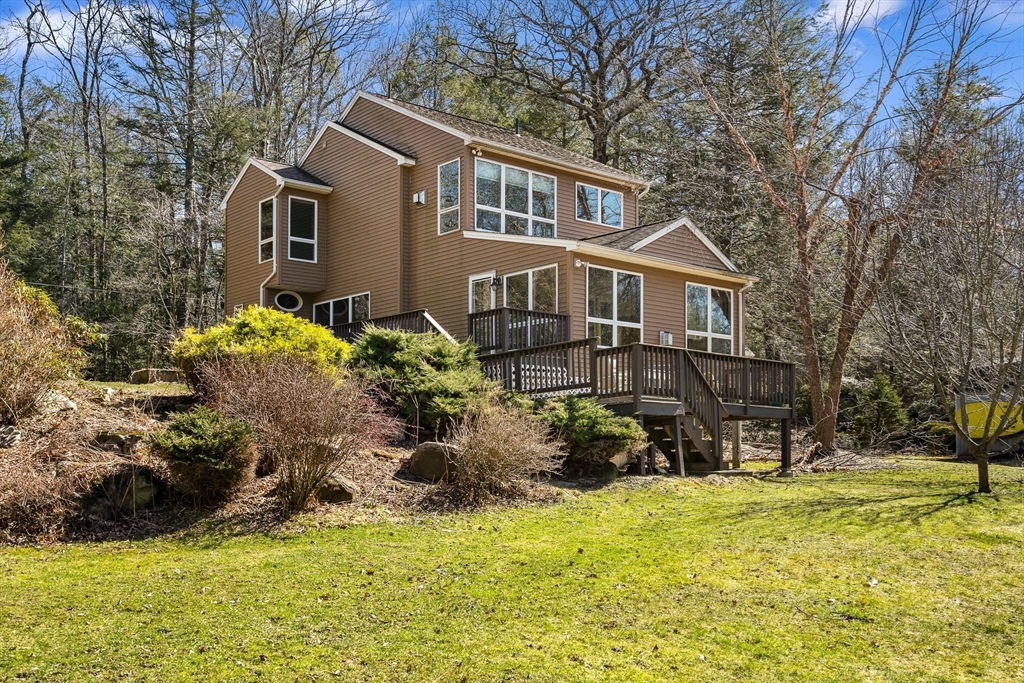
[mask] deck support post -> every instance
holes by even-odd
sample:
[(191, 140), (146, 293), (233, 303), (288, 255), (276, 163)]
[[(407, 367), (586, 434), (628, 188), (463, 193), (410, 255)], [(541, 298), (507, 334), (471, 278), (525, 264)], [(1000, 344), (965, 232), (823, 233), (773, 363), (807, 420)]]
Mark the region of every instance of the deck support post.
[(732, 433), (732, 465), (733, 469), (740, 469), (742, 466), (741, 449), (742, 437), (742, 422), (738, 420), (731, 421)]
[(791, 436), (792, 420), (784, 418), (781, 422), (781, 467), (780, 476), (793, 476), (792, 467), (792, 449)]
[[(648, 457), (650, 453), (650, 443), (641, 449), (637, 456), (637, 470), (639, 475), (643, 476), (648, 474)], [(647, 432), (645, 421), (643, 414), (638, 412), (637, 415), (640, 425), (644, 430), (646, 434)], [(650, 436), (648, 432), (648, 437)]]
[(677, 460), (674, 466), (676, 474), (680, 476), (686, 476), (685, 461), (685, 457), (682, 432), (683, 432), (682, 417), (678, 414), (674, 416), (673, 429), (673, 439)]

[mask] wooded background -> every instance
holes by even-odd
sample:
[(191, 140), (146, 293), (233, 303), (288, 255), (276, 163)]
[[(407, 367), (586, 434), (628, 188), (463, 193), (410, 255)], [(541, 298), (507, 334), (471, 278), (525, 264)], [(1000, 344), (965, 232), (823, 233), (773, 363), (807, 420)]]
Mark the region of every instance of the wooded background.
[[(248, 155), (295, 163), (323, 121), (337, 118), (349, 98), (360, 88), (507, 127), (517, 119), (525, 132), (650, 179), (654, 183), (641, 208), (644, 222), (689, 214), (742, 270), (759, 277), (748, 303), (747, 347), (759, 356), (796, 361), (807, 384), (807, 404), (821, 444), (832, 447), (844, 379), (885, 371), (911, 400), (928, 381), (905, 363), (907, 334), (886, 324), (899, 306), (878, 304), (886, 292), (927, 318), (930, 296), (899, 297), (900, 288), (914, 288), (933, 257), (920, 230), (971, 223), (990, 227), (969, 233), (1006, 251), (1001, 278), (1020, 273), (1020, 204), (1024, 183), (1021, 107), (1024, 7), (982, 0), (811, 3), (791, 0), (722, 3), (697, 0), (442, 0), (418, 7), (380, 0), (21, 0), (7, 2), (0, 62), (0, 211), (8, 260), (26, 281), (47, 290), (63, 311), (99, 324), (106, 340), (92, 349), (89, 373), (96, 378), (125, 379), (132, 368), (166, 363), (166, 346), (184, 326), (202, 328), (223, 319), (223, 220), (217, 205)], [(969, 297), (960, 307), (998, 305)], [(934, 264), (957, 276), (948, 259)]]

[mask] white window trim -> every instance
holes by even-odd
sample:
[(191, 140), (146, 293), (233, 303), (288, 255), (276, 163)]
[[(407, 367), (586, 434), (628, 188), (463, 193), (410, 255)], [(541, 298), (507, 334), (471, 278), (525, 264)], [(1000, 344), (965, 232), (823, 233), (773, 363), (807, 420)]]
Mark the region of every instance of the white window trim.
[(555, 270), (555, 309), (554, 313), (558, 313), (559, 303), (559, 271), (557, 262), (556, 263), (540, 266), (503, 275), (502, 280), (503, 289), (502, 290), (504, 307), (508, 307), (508, 299), (507, 288), (508, 278), (518, 275), (528, 274), (528, 288), (529, 310), (533, 310), (534, 300), (534, 280), (533, 273), (537, 271), (549, 269), (553, 267)]
[[(468, 294), (468, 307), (469, 313), (482, 312), (473, 310), (473, 282), (485, 279), (492, 280), (496, 275), (496, 271), (492, 270), (488, 272), (481, 273), (469, 276), (467, 288)], [(496, 304), (495, 300), (496, 294), (495, 290), (491, 287), (491, 308), (488, 310), (493, 310)]]
[(331, 299), (323, 300), (313, 303), (312, 308), (312, 317), (315, 321), (316, 307), (325, 304), (331, 304), (331, 309), (330, 313), (332, 325), (327, 325), (327, 327), (333, 327), (333, 304), (338, 301), (349, 300), (349, 318), (348, 322), (339, 324), (349, 324), (353, 322), (352, 318), (353, 310), (351, 299), (366, 295), (368, 304), (368, 319), (372, 319), (372, 299), (370, 290), (364, 292), (360, 292), (345, 296), (335, 297)]
[[(462, 227), (461, 214), (461, 156), (446, 162), (442, 163), (437, 166), (437, 231), (438, 235), (452, 234), (461, 232)], [(441, 168), (453, 163), (458, 163), (458, 196), (455, 206), (442, 210), (441, 205)], [(449, 213), (459, 213), (459, 227), (455, 230), (444, 232), (441, 231), (441, 220), (443, 215)]]
[[(288, 204), (288, 232), (287, 259), (291, 261), (314, 264), (318, 263), (318, 200), (292, 195), (290, 194)], [(301, 238), (293, 237), (291, 233), (292, 202), (296, 200), (314, 203), (314, 237), (312, 240)], [(313, 260), (292, 258), (290, 255), (290, 243), (293, 241), (306, 244), (312, 244), (314, 249), (314, 256)]]
[[(529, 178), (528, 197), (528, 209), (532, 212), (534, 175), (542, 175), (553, 179), (553, 219), (537, 218), (535, 219), (552, 223), (552, 238), (542, 237), (540, 239), (550, 239), (557, 238), (558, 224), (558, 181), (556, 175), (535, 171), (494, 160), (477, 158), (474, 164), (474, 174), (472, 186), (474, 208), (472, 217), (474, 230), (488, 234), (505, 234), (505, 216), (509, 215), (520, 218), (526, 218), (531, 230), (534, 219), (533, 213), (524, 214), (504, 209), (505, 203), (505, 169), (509, 168), (527, 173)], [(500, 184), (500, 204), (502, 208), (498, 208), (477, 204), (477, 195), (478, 167), (481, 162), (494, 164), (501, 167)], [(486, 230), (482, 230), (477, 227), (477, 209), (499, 213), (502, 217), (501, 224), (501, 230), (497, 232)], [(531, 234), (525, 237), (538, 237)]]
[[(625, 208), (624, 195), (621, 191), (613, 190), (585, 183), (576, 182), (575, 195), (575, 213), (574, 217), (579, 221), (613, 228), (614, 229), (624, 229), (624, 212)], [(598, 191), (598, 220), (590, 220), (579, 218), (578, 204), (579, 202), (579, 190), (580, 186), (592, 188)], [(603, 206), (602, 192), (606, 192), (618, 194), (620, 199), (620, 225), (617, 226), (602, 222), (600, 218)]]
[(691, 331), (688, 326), (688, 292), (684, 291), (685, 308), (684, 313), (684, 322), (685, 330), (684, 347), (688, 348), (688, 338), (691, 334), (708, 338), (707, 352), (713, 353), (711, 340), (716, 339), (730, 341), (730, 350), (728, 355), (734, 355), (736, 346), (735, 341), (735, 334), (726, 335), (712, 332), (711, 317), (711, 290), (729, 292), (730, 310), (730, 321), (731, 329), (735, 332), (736, 328), (735, 291), (729, 288), (719, 287), (696, 282), (685, 282), (686, 290), (691, 286), (704, 288), (707, 292), (707, 331)]
[[(258, 240), (257, 251), (258, 263), (274, 262), (276, 255), (277, 215), (277, 196), (276, 194), (258, 202), (258, 209), (257, 232)], [(262, 205), (269, 201), (272, 205), (272, 236), (268, 239), (263, 239), (260, 237), (262, 225)], [(262, 259), (262, 246), (268, 242), (272, 244), (272, 253), (269, 259)]]
[[(288, 290), (283, 290), (274, 295), (274, 303), (280, 310), (293, 313), (300, 310), (302, 307), (304, 302), (301, 296), (296, 292)], [(291, 309), (283, 308), (278, 302), (278, 298), (281, 296), (286, 294), (295, 296), (299, 303), (298, 307)]]
[[(617, 339), (618, 327), (626, 327), (640, 330), (640, 342), (643, 343), (644, 299), (644, 275), (640, 273), (614, 268), (587, 264), (585, 310), (587, 331), (591, 322), (613, 325), (613, 342)], [(607, 319), (592, 317), (589, 313), (589, 273), (592, 268), (613, 272), (613, 287), (616, 287), (617, 273), (639, 276), (641, 285), (640, 296), (640, 323), (621, 322), (616, 319)], [(612, 303), (613, 307), (613, 317), (617, 318), (617, 291), (613, 289)]]

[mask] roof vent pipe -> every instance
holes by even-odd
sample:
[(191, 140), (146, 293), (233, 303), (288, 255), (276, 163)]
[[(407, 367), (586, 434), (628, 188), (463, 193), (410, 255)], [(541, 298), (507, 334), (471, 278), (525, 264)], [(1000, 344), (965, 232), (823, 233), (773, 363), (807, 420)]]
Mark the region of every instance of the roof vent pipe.
[(515, 135), (519, 136), (520, 134), (520, 122), (518, 117), (517, 116), (514, 120), (514, 131)]

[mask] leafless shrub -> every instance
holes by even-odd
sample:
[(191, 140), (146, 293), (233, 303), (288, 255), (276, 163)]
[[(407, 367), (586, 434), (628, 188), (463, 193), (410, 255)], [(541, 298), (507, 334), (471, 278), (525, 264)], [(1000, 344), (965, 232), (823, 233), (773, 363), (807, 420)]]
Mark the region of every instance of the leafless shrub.
[(451, 449), (454, 474), (446, 485), (450, 492), (468, 504), (484, 503), (493, 498), (518, 498), (526, 492), (530, 479), (544, 473), (557, 472), (565, 456), (560, 441), (551, 438), (547, 425), (537, 418), (514, 407), (494, 402), (482, 410), (466, 417), (454, 426), (447, 441)]
[(149, 474), (153, 479), (162, 480), (167, 476), (161, 464), (144, 455), (129, 456), (102, 450), (92, 446), (94, 431), (75, 416), (51, 423), (52, 429), (43, 436), (0, 451), (0, 542), (23, 542), (27, 540), (59, 540), (88, 520), (88, 507), (96, 502), (105, 507), (107, 512), (122, 514), (125, 492), (116, 488), (140, 473)]
[(394, 421), (385, 414), (360, 380), (353, 376), (321, 370), (300, 359), (288, 357), (212, 362), (199, 368), (205, 383), (212, 388), (213, 403), (226, 415), (244, 420), (254, 427), (262, 453), (275, 464), (279, 472), (278, 494), (287, 510), (296, 511), (304, 509), (320, 485), (343, 465), (346, 459), (359, 451), (380, 446), (396, 428)]
[(62, 323), (55, 307), (44, 294), (22, 284), (8, 268), (5, 260), (0, 258), (0, 424), (15, 421), (31, 412), (51, 386), (79, 368), (82, 358), (80, 349)]

